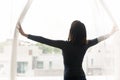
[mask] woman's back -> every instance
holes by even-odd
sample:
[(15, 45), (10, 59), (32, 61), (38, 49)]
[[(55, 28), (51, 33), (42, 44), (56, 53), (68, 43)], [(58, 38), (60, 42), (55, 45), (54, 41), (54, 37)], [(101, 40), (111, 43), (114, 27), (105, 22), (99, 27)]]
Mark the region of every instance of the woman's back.
[(87, 49), (87, 46), (78, 46), (80, 45), (76, 46), (78, 45), (73, 45), (73, 44), (69, 42), (65, 42), (67, 43), (64, 47), (62, 51), (63, 51), (64, 65), (70, 68), (75, 67), (82, 67), (82, 64), (81, 66), (83, 59), (83, 58)]
[[(88, 44), (82, 46), (80, 45), (75, 45), (68, 41), (67, 41), (63, 47), (62, 52), (63, 50), (63, 55), (64, 61), (65, 73), (64, 71), (65, 78), (69, 78), (64, 80), (69, 80), (67, 79), (72, 80), (73, 80), (72, 78), (81, 77), (85, 77), (85, 74), (82, 67), (82, 63), (84, 58), (84, 56), (86, 52), (89, 47), (94, 45), (98, 42), (97, 39), (93, 39), (95, 40), (90, 40), (89, 39)], [(74, 79), (74, 80), (75, 80), (77, 79)]]

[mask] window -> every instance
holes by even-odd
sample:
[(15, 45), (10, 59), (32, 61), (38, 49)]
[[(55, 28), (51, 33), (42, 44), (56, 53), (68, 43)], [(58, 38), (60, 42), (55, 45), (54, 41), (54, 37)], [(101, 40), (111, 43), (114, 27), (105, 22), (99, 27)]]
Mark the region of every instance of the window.
[(49, 61), (49, 69), (52, 69), (52, 61)]
[[(42, 36), (46, 38), (58, 40), (65, 40), (66, 42), (69, 32), (70, 26), (73, 20), (79, 20), (86, 24), (85, 25), (87, 29), (87, 33), (88, 35), (87, 39), (90, 39), (98, 37), (110, 32), (112, 29), (112, 25), (114, 21), (110, 20), (110, 18), (105, 9), (104, 6), (101, 5), (100, 1), (103, 1), (112, 14), (114, 19), (117, 24), (120, 24), (120, 10), (118, 10), (120, 1), (120, 0), (33, 0), (33, 2), (24, 19), (22, 25), (24, 31), (33, 34), (37, 34), (38, 36)], [(21, 74), (19, 75), (26, 73), (26, 74), (26, 76), (30, 76), (25, 80), (31, 80), (31, 75), (27, 74), (29, 72), (33, 73), (32, 74), (34, 78), (38, 75), (42, 76), (41, 74), (45, 72), (49, 73), (48, 70), (54, 73), (59, 72), (63, 75), (63, 73), (60, 67), (62, 67), (61, 64), (59, 66), (60, 61), (63, 61), (61, 56), (60, 58), (59, 54), (56, 54), (58, 50), (51, 48), (47, 47), (45, 48), (41, 46), (39, 51), (37, 48), (39, 46), (34, 46), (34, 43), (36, 43), (20, 35), (16, 35), (17, 38), (18, 36), (17, 42), (23, 42), (23, 45), (18, 45), (18, 47), (17, 52), (22, 53), (26, 53), (24, 54), (17, 54), (20, 59), (18, 59), (17, 64), (17, 72)], [(89, 49), (88, 53), (87, 55), (86, 53), (87, 59), (84, 59), (85, 65), (83, 66), (87, 72), (88, 67), (89, 69), (89, 73), (93, 74), (101, 74), (101, 71), (105, 77), (105, 79), (100, 79), (98, 76), (98, 79), (93, 78), (97, 76), (90, 76), (91, 80), (105, 80), (109, 80), (105, 75), (110, 73), (117, 74), (116, 76), (120, 79), (120, 54), (119, 56), (120, 50), (120, 44), (119, 46), (120, 40), (120, 32), (118, 31), (119, 32), (112, 36), (107, 40), (105, 41), (105, 45), (102, 41), (99, 45), (94, 46), (94, 47)], [(0, 19), (0, 28), (1, 26), (0, 33), (0, 64), (4, 64), (3, 68), (1, 65), (0, 70), (2, 75), (5, 75), (6, 78), (8, 78), (7, 73), (11, 73), (10, 67), (8, 66), (11, 66), (11, 59), (12, 50), (17, 50), (13, 48), (12, 47), (14, 30), (16, 26), (16, 22), (17, 22), (20, 15), (23, 10), (25, 5), (28, 0), (0, 0), (0, 8), (1, 12)], [(51, 80), (49, 79), (50, 78), (45, 76), (46, 80)], [(26, 62), (22, 60), (24, 55)], [(33, 44), (29, 44), (26, 46), (27, 41), (28, 43), (33, 43)], [(41, 79), (32, 79), (35, 80), (44, 80), (40, 78)], [(37, 56), (38, 58), (39, 59), (35, 58), (32, 57)], [(63, 79), (54, 79), (56, 80), (61, 80)], [(55, 53), (51, 52), (55, 50)], [(1, 79), (1, 75), (0, 76), (0, 80), (4, 79)], [(25, 46), (24, 44), (23, 40), (24, 42), (25, 40)], [(30, 61), (30, 66), (29, 65), (28, 61), (29, 63)], [(89, 80), (89, 76), (88, 75), (88, 80)], [(21, 79), (16, 79), (19, 80), (23, 80)], [(13, 74), (15, 77), (16, 75)], [(51, 54), (48, 53), (50, 52)], [(29, 66), (30, 68), (28, 69)], [(115, 80), (117, 79), (112, 79)]]
[(93, 66), (94, 61), (92, 57), (91, 62), (91, 66)]
[(4, 50), (3, 46), (0, 46), (0, 53), (3, 53), (4, 51)]
[(0, 72), (1, 74), (4, 67), (4, 65), (2, 64), (0, 64)]
[(32, 69), (35, 69), (37, 65), (37, 57), (35, 55), (32, 60)]
[(32, 55), (32, 50), (29, 50), (29, 55)]
[(28, 64), (27, 62), (17, 62), (17, 73), (23, 74), (26, 73)]
[(39, 69), (43, 69), (44, 68), (44, 64), (43, 61), (37, 61), (37, 68)]

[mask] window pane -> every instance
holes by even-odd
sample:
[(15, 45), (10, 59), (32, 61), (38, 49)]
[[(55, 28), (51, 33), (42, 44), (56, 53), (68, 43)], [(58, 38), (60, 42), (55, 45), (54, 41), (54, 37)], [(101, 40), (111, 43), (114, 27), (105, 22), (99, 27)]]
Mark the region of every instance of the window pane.
[(43, 69), (44, 68), (44, 64), (43, 61), (37, 61), (37, 68), (39, 69)]
[(20, 74), (25, 74), (27, 71), (28, 63), (26, 62), (17, 62), (17, 73)]

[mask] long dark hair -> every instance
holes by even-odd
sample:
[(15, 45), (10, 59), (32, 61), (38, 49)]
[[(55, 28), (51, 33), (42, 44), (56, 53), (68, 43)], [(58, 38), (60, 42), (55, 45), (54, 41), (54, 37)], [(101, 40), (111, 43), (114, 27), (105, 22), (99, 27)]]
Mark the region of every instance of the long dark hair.
[(85, 25), (81, 22), (77, 20), (76, 20), (72, 22), (69, 34), (68, 41), (69, 41), (74, 44), (77, 45), (85, 45), (87, 42), (86, 38), (87, 38)]

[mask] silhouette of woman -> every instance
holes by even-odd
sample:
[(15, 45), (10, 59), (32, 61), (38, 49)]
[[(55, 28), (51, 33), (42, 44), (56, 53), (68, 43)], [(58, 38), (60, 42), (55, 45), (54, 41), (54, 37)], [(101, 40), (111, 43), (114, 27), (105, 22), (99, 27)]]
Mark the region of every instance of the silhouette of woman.
[(81, 22), (77, 20), (75, 20), (71, 25), (71, 30), (70, 28), (69, 36), (67, 41), (59, 40), (53, 40), (42, 37), (24, 33), (24, 30), (23, 32), (20, 22), (18, 25), (18, 29), (21, 34), (22, 35), (28, 38), (29, 39), (45, 44), (55, 47), (59, 48), (63, 51), (62, 52), (64, 63), (64, 80), (86, 80), (86, 77), (84, 72), (82, 66), (83, 59), (86, 52), (89, 47), (93, 46), (99, 42), (100, 42), (106, 39), (116, 31), (116, 30), (115, 26), (112, 31), (108, 34), (91, 40), (87, 40), (86, 30), (85, 25)]

